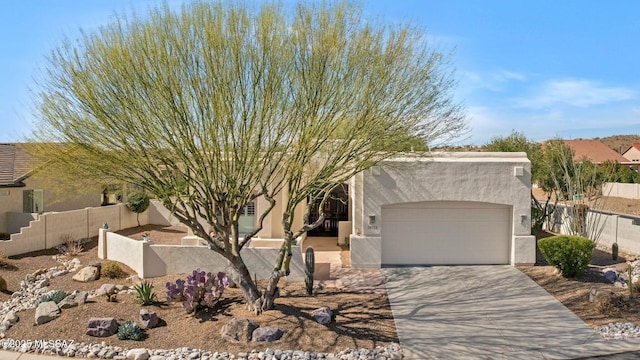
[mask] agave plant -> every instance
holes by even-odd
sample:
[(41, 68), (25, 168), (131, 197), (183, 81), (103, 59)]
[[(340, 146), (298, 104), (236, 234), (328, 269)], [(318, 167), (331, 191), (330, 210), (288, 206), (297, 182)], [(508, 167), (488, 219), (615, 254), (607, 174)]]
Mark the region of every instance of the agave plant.
[(57, 304), (59, 303), (65, 298), (69, 295), (67, 292), (60, 290), (57, 290), (49, 292), (42, 296), (37, 300), (35, 305), (38, 306), (40, 303), (53, 301)]
[(143, 305), (150, 305), (157, 302), (157, 295), (153, 290), (153, 286), (151, 282), (147, 281), (144, 281), (134, 287), (136, 291), (136, 303)]
[(134, 322), (129, 320), (120, 325), (118, 329), (117, 335), (118, 339), (123, 340), (133, 340), (138, 341), (143, 340), (144, 336), (144, 331), (140, 328), (138, 324)]

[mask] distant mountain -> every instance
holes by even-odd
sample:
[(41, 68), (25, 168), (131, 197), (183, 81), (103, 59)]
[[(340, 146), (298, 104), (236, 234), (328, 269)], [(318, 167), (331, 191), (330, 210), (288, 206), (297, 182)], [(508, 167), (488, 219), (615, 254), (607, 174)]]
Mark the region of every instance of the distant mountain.
[(640, 135), (617, 135), (601, 138), (594, 138), (599, 140), (603, 143), (608, 146), (615, 151), (621, 154), (625, 151), (634, 143), (640, 143)]

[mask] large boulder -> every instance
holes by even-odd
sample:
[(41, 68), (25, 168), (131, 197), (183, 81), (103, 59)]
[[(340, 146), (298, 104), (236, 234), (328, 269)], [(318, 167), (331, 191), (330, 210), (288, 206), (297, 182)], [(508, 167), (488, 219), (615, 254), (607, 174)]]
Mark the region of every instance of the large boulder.
[(158, 325), (159, 319), (157, 315), (154, 311), (150, 311), (146, 309), (141, 309), (140, 312), (141, 328), (145, 329), (149, 329), (154, 328)]
[(88, 282), (93, 281), (98, 279), (100, 273), (98, 268), (93, 266), (88, 266), (79, 270), (72, 278), (74, 280), (80, 282)]
[(69, 308), (76, 307), (85, 303), (88, 296), (88, 292), (84, 291), (76, 291), (64, 298), (57, 306), (61, 309), (65, 309)]
[(323, 325), (325, 325), (329, 324), (332, 320), (332, 314), (333, 316), (331, 309), (328, 307), (324, 307), (316, 309), (312, 313), (312, 315), (317, 322)]
[(251, 341), (256, 342), (271, 342), (279, 340), (283, 336), (285, 332), (284, 330), (274, 327), (259, 327), (253, 331)]
[(47, 302), (43, 302), (38, 305), (35, 312), (35, 324), (38, 325), (44, 324), (49, 322), (60, 316), (61, 311), (57, 304), (51, 300)]
[(85, 331), (86, 335), (97, 337), (108, 337), (113, 335), (117, 332), (118, 328), (118, 324), (114, 318), (90, 318)]
[(230, 322), (224, 325), (221, 331), (222, 337), (225, 340), (234, 342), (243, 341), (249, 341), (252, 339), (252, 335), (255, 329), (256, 329), (260, 326), (252, 321), (248, 319), (232, 319)]

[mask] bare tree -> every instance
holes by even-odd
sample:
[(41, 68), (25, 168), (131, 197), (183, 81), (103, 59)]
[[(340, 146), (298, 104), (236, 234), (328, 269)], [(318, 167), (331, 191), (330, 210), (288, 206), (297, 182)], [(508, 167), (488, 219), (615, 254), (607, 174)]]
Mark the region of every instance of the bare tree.
[(546, 183), (545, 188), (549, 189), (553, 196), (560, 204), (564, 205), (563, 209), (558, 209), (555, 215), (561, 223), (563, 233), (585, 237), (597, 242), (603, 230), (604, 224), (603, 218), (599, 212), (589, 212), (588, 209), (601, 209), (606, 199), (602, 191), (603, 179), (612, 177), (611, 167), (595, 165), (586, 158), (575, 160), (573, 150), (561, 140), (550, 140), (545, 145), (543, 165), (546, 176)]
[[(261, 230), (263, 221), (275, 205), (276, 195), (286, 188), (296, 205), (308, 195), (319, 196), (350, 176), (390, 155), (400, 142), (456, 136), (464, 127), (459, 107), (451, 102), (448, 92), (452, 84), (445, 56), (429, 48), (418, 28), (408, 26), (390, 27), (367, 22), (356, 8), (347, 3), (297, 6), (292, 14), (280, 6), (268, 3), (258, 9), (242, 4), (197, 2), (173, 13), (167, 6), (155, 10), (146, 18), (123, 18), (75, 42), (67, 41), (51, 54), (39, 95), (42, 125), (38, 140), (48, 143), (64, 143), (70, 146), (53, 146), (46, 151), (65, 163), (67, 169), (83, 176), (98, 176), (131, 183), (159, 199), (177, 218), (207, 242), (209, 249), (223, 255), (235, 270), (235, 279), (251, 308), (261, 312), (265, 299), (250, 275), (239, 251)], [(243, 207), (262, 196), (271, 205), (260, 212), (255, 230), (241, 238), (238, 223)], [(291, 205), (286, 203), (285, 224), (292, 219)], [(289, 231), (285, 248), (290, 252), (291, 236), (296, 235)]]

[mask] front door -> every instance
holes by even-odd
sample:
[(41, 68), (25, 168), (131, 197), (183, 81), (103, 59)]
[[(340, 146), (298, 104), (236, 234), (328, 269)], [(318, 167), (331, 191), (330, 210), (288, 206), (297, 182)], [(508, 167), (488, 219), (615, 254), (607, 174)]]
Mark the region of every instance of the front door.
[[(330, 196), (325, 202), (322, 209), (324, 213), (324, 220), (318, 227), (307, 232), (307, 236), (317, 236), (338, 237), (338, 223), (341, 221), (348, 221), (348, 185), (342, 185), (333, 190)], [(320, 217), (320, 204), (323, 199), (317, 199), (311, 210), (309, 218), (309, 224), (314, 222)]]

